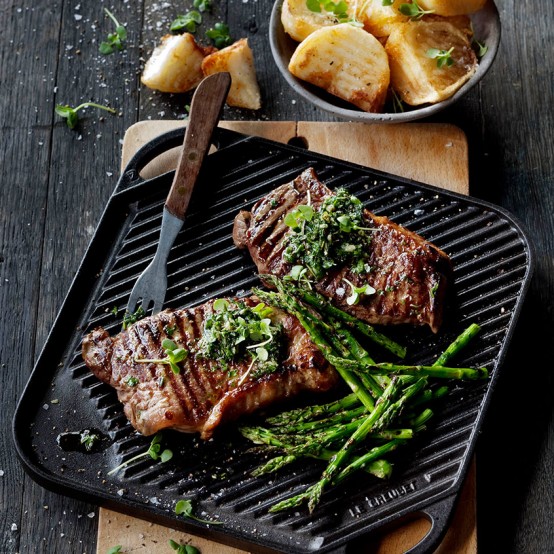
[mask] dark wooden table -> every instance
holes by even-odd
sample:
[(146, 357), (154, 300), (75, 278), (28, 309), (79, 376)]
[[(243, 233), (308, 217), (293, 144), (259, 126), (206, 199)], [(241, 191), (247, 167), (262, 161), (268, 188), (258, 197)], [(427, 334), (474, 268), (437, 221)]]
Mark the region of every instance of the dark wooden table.
[[(2, 168), (0, 214), (0, 392), (2, 405), (0, 463), (0, 552), (94, 553), (98, 512), (95, 507), (42, 489), (26, 476), (16, 458), (11, 437), (11, 416), (119, 173), (120, 143), (127, 127), (139, 120), (181, 118), (190, 97), (158, 94), (139, 85), (142, 64), (177, 13), (190, 9), (189, 3), (146, 0), (95, 2), (79, 0), (0, 0), (0, 91)], [(554, 69), (551, 58), (554, 41), (554, 3), (507, 0), (498, 0), (503, 26), (501, 50), (491, 71), (466, 99), (433, 119), (456, 124), (466, 132), (470, 147), (471, 194), (504, 206), (523, 222), (536, 249), (537, 264), (532, 286), (477, 449), (478, 477), (478, 542), (480, 552), (554, 553), (554, 452), (552, 355), (550, 349), (554, 336)], [(258, 112), (225, 109), (225, 119), (304, 120), (330, 120), (288, 90), (275, 68), (268, 46), (269, 0), (214, 0), (214, 13), (206, 21), (226, 20), (234, 37), (248, 36), (255, 53), (259, 80), (263, 95), (263, 108)], [(117, 117), (87, 109), (78, 130), (71, 132), (54, 112), (55, 103), (74, 104), (91, 100), (117, 107)], [(99, 55), (97, 46), (111, 28), (101, 9), (108, 6), (128, 28), (127, 48), (110, 56)]]

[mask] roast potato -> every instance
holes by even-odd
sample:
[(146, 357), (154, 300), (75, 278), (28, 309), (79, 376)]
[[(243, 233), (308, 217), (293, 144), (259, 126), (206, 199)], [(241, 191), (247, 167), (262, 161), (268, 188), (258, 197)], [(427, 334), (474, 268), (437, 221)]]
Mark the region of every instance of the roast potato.
[(256, 110), (261, 108), (261, 99), (259, 86), (257, 80), (252, 51), (248, 44), (247, 39), (240, 39), (235, 43), (204, 58), (201, 64), (202, 71), (206, 75), (221, 72), (230, 72), (232, 82), (226, 103), (231, 106)]
[[(412, 106), (439, 102), (453, 95), (475, 73), (478, 63), (469, 38), (466, 32), (447, 20), (412, 21), (395, 25), (386, 43), (386, 51), (389, 57), (392, 87), (404, 102)], [(446, 53), (450, 51), (451, 65), (440, 63), (440, 58), (431, 56), (439, 52)]]
[(390, 6), (383, 6), (383, 0), (358, 0), (355, 5), (354, 9), (357, 20), (363, 24), (365, 30), (379, 38), (388, 37), (392, 29), (394, 24), (405, 22), (409, 21), (409, 17), (402, 14), (398, 9), (401, 4), (406, 3), (406, 0), (394, 0)]
[(206, 55), (214, 51), (214, 47), (203, 47), (197, 44), (192, 34), (186, 33), (180, 35), (167, 35), (162, 38), (161, 44), (156, 47), (145, 65), (140, 81), (147, 87), (163, 92), (176, 93), (183, 93), (196, 87), (204, 76), (201, 67), (202, 61)]
[(312, 33), (298, 46), (290, 60), (289, 71), (297, 77), (320, 87), (368, 112), (378, 112), (382, 110), (385, 101), (390, 80), (389, 64), (385, 50), (377, 38), (358, 27), (344, 23), (333, 26), (320, 28)]

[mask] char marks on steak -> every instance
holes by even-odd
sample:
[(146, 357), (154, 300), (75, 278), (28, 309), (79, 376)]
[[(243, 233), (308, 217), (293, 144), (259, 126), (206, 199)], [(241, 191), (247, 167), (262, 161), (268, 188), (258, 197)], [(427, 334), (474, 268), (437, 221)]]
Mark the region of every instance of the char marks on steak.
[[(225, 368), (216, 360), (205, 359), (193, 354), (194, 348), (201, 336), (204, 322), (213, 311), (213, 300), (195, 308), (180, 310), (167, 310), (139, 321), (113, 338), (102, 328), (97, 328), (83, 338), (82, 352), (86, 365), (98, 378), (115, 388), (129, 422), (142, 434), (151, 435), (167, 427), (184, 432), (200, 432), (203, 439), (208, 439), (219, 424), (306, 391), (327, 391), (335, 385), (338, 379), (336, 372), (327, 362), (296, 319), (276, 308), (269, 318), (283, 327), (283, 362), (276, 372), (253, 378), (250, 374), (243, 378), (250, 364), (250, 360), (229, 363)], [(168, 337), (167, 329), (172, 329), (171, 339), (177, 345), (187, 348), (191, 354), (180, 365), (180, 374), (174, 374), (168, 365), (156, 363), (137, 363), (134, 359), (158, 359), (166, 357), (161, 342)], [(258, 303), (255, 298), (244, 298), (243, 302), (252, 307)]]
[[(451, 276), (451, 264), (447, 255), (438, 248), (418, 235), (381, 216), (377, 216), (365, 210), (368, 226), (375, 229), (371, 242), (368, 262), (372, 269), (368, 274), (360, 275), (352, 271), (350, 267), (336, 267), (315, 284), (315, 288), (340, 308), (369, 323), (376, 324), (401, 324), (428, 325), (437, 333), (442, 321), (444, 301), (448, 282)], [(270, 274), (282, 277), (288, 274), (294, 264), (288, 262), (282, 257), (290, 235), (293, 231), (284, 222), (286, 215), (301, 204), (310, 204), (316, 211), (333, 192), (319, 181), (313, 169), (309, 168), (293, 181), (277, 188), (256, 203), (250, 212), (242, 211), (235, 218), (233, 237), (236, 247), (247, 248), (260, 274)], [(345, 299), (350, 295), (344, 277), (357, 286), (369, 284), (377, 290), (376, 295), (363, 295), (358, 304), (350, 306)]]

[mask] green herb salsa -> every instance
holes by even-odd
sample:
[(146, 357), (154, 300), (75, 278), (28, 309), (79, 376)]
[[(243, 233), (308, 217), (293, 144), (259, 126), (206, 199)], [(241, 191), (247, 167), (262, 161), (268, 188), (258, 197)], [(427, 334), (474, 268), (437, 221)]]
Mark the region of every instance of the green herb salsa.
[(252, 308), (244, 302), (219, 299), (214, 302), (214, 312), (207, 317), (205, 321), (202, 337), (198, 343), (197, 356), (209, 359), (220, 360), (222, 367), (228, 367), (226, 363), (248, 359), (252, 360), (248, 369), (252, 378), (257, 378), (263, 375), (273, 373), (279, 368), (281, 356), (282, 338), (282, 328), (274, 324), (268, 316), (272, 313), (272, 309), (261, 302)]
[(373, 233), (375, 229), (367, 227), (367, 223), (362, 202), (341, 188), (333, 195), (325, 199), (318, 211), (307, 205), (301, 205), (287, 214), (284, 221), (292, 230), (283, 254), (285, 261), (299, 264), (307, 268), (313, 277), (319, 281), (330, 269), (349, 264), (353, 272), (360, 274), (371, 272), (368, 264)]

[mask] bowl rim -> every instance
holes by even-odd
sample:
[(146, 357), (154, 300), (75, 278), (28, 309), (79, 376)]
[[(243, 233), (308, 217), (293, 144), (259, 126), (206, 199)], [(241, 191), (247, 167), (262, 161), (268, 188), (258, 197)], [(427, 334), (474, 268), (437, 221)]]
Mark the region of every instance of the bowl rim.
[[(497, 54), (500, 45), (501, 33), (500, 15), (498, 9), (493, 0), (487, 0), (483, 8), (470, 16), (484, 18), (489, 22), (490, 29), (486, 43), (487, 51), (484, 57), (480, 60), (475, 74), (454, 94), (446, 100), (433, 104), (427, 104), (420, 108), (415, 108), (409, 111), (398, 113), (387, 112), (383, 113), (365, 112), (356, 108), (347, 109), (328, 101), (316, 92), (312, 92), (309, 87), (317, 90), (316, 86), (303, 81), (292, 75), (288, 69), (289, 58), (283, 50), (282, 44), (285, 40), (289, 44), (299, 44), (285, 33), (281, 20), (281, 9), (284, 0), (276, 0), (271, 11), (269, 26), (269, 36), (270, 48), (275, 62), (279, 71), (293, 90), (302, 97), (321, 109), (341, 118), (353, 121), (384, 123), (398, 123), (419, 120), (437, 113), (452, 105), (479, 83), (490, 68)], [(337, 97), (337, 102), (346, 102)], [(322, 94), (329, 94), (321, 89)]]

